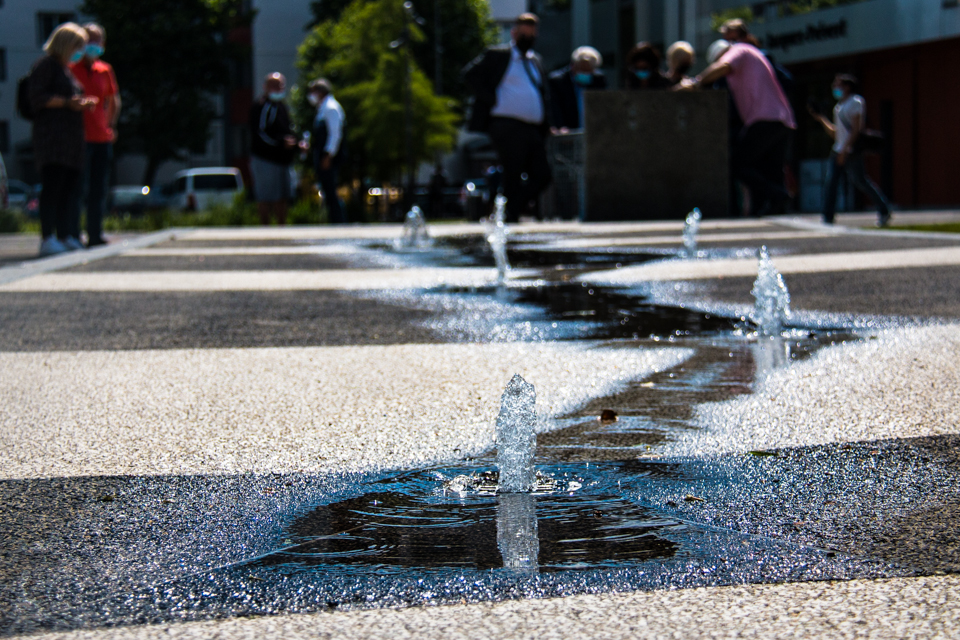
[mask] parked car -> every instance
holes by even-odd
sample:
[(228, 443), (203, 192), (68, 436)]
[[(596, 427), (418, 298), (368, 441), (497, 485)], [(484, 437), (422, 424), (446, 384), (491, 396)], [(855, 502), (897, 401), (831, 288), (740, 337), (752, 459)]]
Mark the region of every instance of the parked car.
[(242, 193), (244, 188), (243, 180), (239, 170), (232, 167), (209, 167), (180, 171), (175, 175), (174, 192), (170, 203), (172, 207), (184, 210), (192, 211), (205, 209), (216, 204), (231, 204), (238, 193)]
[(8, 200), (7, 207), (13, 209), (24, 211), (31, 196), (35, 188), (22, 181), (14, 179), (8, 180), (7, 189)]

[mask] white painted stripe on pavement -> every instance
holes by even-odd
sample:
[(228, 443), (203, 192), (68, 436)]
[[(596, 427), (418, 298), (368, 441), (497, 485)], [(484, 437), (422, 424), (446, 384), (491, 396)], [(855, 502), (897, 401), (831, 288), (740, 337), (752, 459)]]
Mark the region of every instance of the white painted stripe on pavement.
[(123, 253), (121, 257), (157, 257), (222, 256), (241, 256), (245, 255), (256, 256), (285, 255), (330, 255), (353, 254), (360, 252), (361, 248), (346, 244), (331, 244), (327, 245), (308, 245), (265, 247), (189, 247), (137, 249)]
[[(960, 247), (927, 248), (885, 251), (780, 256), (773, 259), (774, 264), (782, 274), (818, 273), (960, 265)], [(583, 276), (580, 280), (595, 284), (625, 285), (653, 281), (709, 279), (719, 277), (743, 277), (757, 275), (757, 259), (743, 259), (695, 260), (674, 260), (651, 263), (609, 271), (597, 272)]]
[[(0, 286), (0, 292), (51, 292), (84, 291), (146, 292), (177, 291), (252, 291), (407, 289), (424, 288), (443, 285), (464, 286), (480, 286), (496, 283), (497, 271), (492, 268), (448, 268), (444, 269), (402, 269), (339, 270), (211, 271), (147, 271), (44, 274)], [(527, 277), (528, 272), (512, 271), (513, 277)]]
[[(678, 234), (666, 236), (599, 238), (575, 238), (559, 240), (551, 244), (551, 247), (566, 248), (586, 248), (610, 246), (637, 246), (671, 244), (681, 244), (682, 236)], [(698, 243), (723, 242), (747, 242), (758, 245), (766, 241), (776, 240), (822, 238), (829, 237), (834, 234), (819, 232), (779, 232), (756, 233), (699, 234), (697, 237)]]

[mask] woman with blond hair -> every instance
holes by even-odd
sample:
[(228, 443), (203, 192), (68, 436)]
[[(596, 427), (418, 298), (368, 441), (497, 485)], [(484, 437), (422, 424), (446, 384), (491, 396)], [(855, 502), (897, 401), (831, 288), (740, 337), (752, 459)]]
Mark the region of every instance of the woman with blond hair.
[(42, 238), (40, 248), (41, 257), (84, 247), (75, 235), (80, 223), (70, 219), (74, 210), (73, 199), (78, 197), (79, 180), (84, 160), (84, 131), (82, 111), (96, 105), (96, 98), (84, 97), (83, 90), (70, 71), (68, 65), (82, 59), (87, 42), (86, 30), (74, 23), (64, 23), (53, 32), (43, 47), (45, 54), (33, 67), (28, 82), (29, 96), (33, 114), (33, 139), (34, 155), (41, 177), (42, 188), (39, 208)]
[(683, 41), (679, 41), (674, 43), (667, 49), (666, 56), (668, 67), (667, 79), (669, 80), (671, 85), (677, 85), (685, 79), (689, 77), (688, 73), (695, 63), (695, 51), (693, 47), (689, 42)]

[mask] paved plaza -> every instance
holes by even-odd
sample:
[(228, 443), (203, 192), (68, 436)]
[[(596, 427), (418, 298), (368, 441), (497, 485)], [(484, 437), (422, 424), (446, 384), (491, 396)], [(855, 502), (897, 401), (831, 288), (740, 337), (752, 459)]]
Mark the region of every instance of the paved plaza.
[[(702, 222), (697, 259), (678, 259), (683, 222), (595, 224), (527, 223), (510, 226), (511, 276), (500, 286), (480, 224), (431, 224), (431, 249), (402, 248), (400, 225), (172, 230), (117, 238), (106, 247), (34, 261), (35, 239), (0, 238), (0, 635), (46, 638), (490, 638), (955, 637), (960, 608), (960, 235), (875, 230), (873, 216), (843, 214), (831, 228), (805, 216)], [(656, 522), (657, 553), (637, 564), (578, 571), (570, 564), (519, 577), (476, 563), (477, 582), (408, 573), (361, 562), (333, 579), (290, 560), (299, 530), (397, 480), (441, 485), (455, 470), (490, 467), (503, 385), (517, 372), (537, 387), (538, 466), (616, 494), (616, 509), (637, 509)], [(784, 338), (757, 339), (749, 322), (759, 246), (766, 246), (790, 290), (793, 319)], [(960, 220), (956, 212), (898, 213), (895, 224)], [(552, 553), (549, 522), (540, 523), (541, 561)], [(620, 415), (614, 426), (596, 419), (607, 409)], [(601, 520), (606, 506), (589, 508)]]

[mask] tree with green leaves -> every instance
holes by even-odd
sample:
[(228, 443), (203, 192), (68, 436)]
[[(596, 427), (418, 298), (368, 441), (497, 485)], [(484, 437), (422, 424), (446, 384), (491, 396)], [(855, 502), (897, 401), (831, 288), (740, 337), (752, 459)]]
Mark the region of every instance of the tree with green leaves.
[[(324, 21), (313, 28), (299, 48), (297, 65), (301, 73), (301, 86), (318, 77), (325, 77), (332, 82), (338, 100), (344, 107), (347, 119), (346, 131), (348, 148), (361, 176), (384, 182), (398, 180), (405, 163), (404, 132), (404, 100), (406, 88), (406, 51), (393, 45), (404, 33), (406, 18), (402, 0), (354, 0), (335, 20)], [(418, 64), (415, 55), (411, 57), (411, 83), (413, 156), (416, 162), (431, 161), (437, 152), (449, 150), (455, 142), (458, 105), (452, 98), (436, 95), (431, 81)], [(410, 45), (417, 46), (425, 41), (424, 32), (415, 24), (410, 26)], [(311, 112), (300, 105), (297, 111), (304, 128)]]
[(204, 153), (209, 138), (210, 124), (216, 115), (214, 98), (228, 80), (228, 58), (244, 53), (225, 38), (229, 29), (251, 19), (251, 15), (245, 13), (239, 0), (86, 0), (80, 9), (104, 26), (107, 34), (105, 59), (114, 66), (123, 104), (118, 130), (117, 153), (134, 152), (145, 154), (147, 161), (143, 182), (152, 185), (157, 170), (164, 161), (186, 158), (189, 153)]
[[(440, 86), (443, 94), (463, 102), (469, 91), (460, 78), (460, 72), (465, 65), (496, 39), (496, 27), (490, 17), (489, 6), (487, 0), (412, 0), (414, 10), (423, 20), (420, 30), (422, 38), (413, 43), (412, 52), (418, 66), (436, 87), (438, 53), (440, 65)], [(351, 4), (351, 0), (315, 0), (311, 3), (314, 25), (338, 21), (345, 10)], [(439, 34), (439, 49), (437, 38)]]

